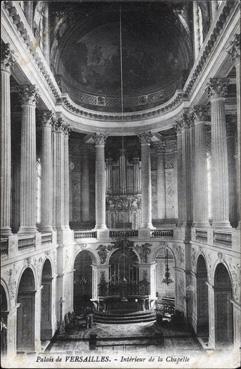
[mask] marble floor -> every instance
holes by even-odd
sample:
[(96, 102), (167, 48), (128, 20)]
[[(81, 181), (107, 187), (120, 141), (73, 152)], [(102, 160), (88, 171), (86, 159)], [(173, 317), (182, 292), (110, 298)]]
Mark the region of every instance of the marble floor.
[(124, 324), (119, 325), (115, 324), (105, 324), (97, 323), (90, 329), (75, 330), (58, 336), (53, 340), (46, 350), (53, 353), (63, 353), (67, 354), (79, 352), (89, 353), (89, 339), (91, 334), (97, 334), (97, 346), (94, 352), (136, 352), (141, 349), (142, 351), (150, 352), (154, 352), (158, 350), (158, 352), (165, 351), (170, 348), (180, 352), (187, 351), (198, 351), (202, 350), (201, 346), (198, 341), (193, 335), (190, 329), (185, 325), (180, 327), (160, 326), (152, 322), (146, 323)]

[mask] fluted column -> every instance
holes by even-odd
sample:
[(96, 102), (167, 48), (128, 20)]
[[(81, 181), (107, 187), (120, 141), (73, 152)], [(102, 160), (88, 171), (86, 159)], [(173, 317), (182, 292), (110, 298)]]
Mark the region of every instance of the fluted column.
[(41, 231), (46, 232), (52, 232), (52, 213), (53, 191), (53, 178), (52, 155), (52, 111), (44, 111), (41, 118), (42, 128), (42, 141), (41, 172)]
[(11, 208), (11, 110), (10, 105), (11, 101), (10, 94), (10, 81), (11, 67), (13, 63), (13, 58), (8, 44), (1, 44), (1, 82), (1, 134), (0, 138), (1, 148), (1, 155), (0, 159), (1, 165), (1, 172), (0, 174), (1, 182), (0, 213), (1, 213), (0, 234), (2, 236), (7, 236), (11, 234), (10, 220)]
[(105, 136), (101, 134), (96, 134), (93, 138), (95, 143), (96, 153), (96, 177), (95, 181), (96, 185), (95, 189), (96, 197), (95, 195), (96, 211), (96, 224), (95, 228), (101, 230), (107, 229), (106, 224), (106, 182), (105, 159), (105, 151), (104, 153), (105, 145)]
[(20, 226), (19, 233), (34, 233), (36, 230), (36, 100), (37, 94), (35, 86), (31, 85), (25, 85), (21, 87), (22, 122), (21, 129), (21, 162), (20, 185)]
[(183, 186), (183, 179), (182, 158), (182, 126), (181, 121), (177, 121), (176, 123), (177, 141), (177, 182), (178, 202), (178, 223), (179, 227), (183, 223), (184, 219), (183, 198), (183, 191), (184, 193)]
[(236, 73), (236, 84), (237, 118), (237, 138), (238, 136), (237, 143), (237, 201), (238, 204), (237, 207), (238, 226), (240, 229), (240, 208), (241, 204), (240, 191), (240, 183), (241, 179), (240, 174), (240, 141), (241, 137), (240, 120), (240, 112), (241, 108), (240, 103), (241, 83), (240, 62), (240, 34), (236, 34), (233, 40), (230, 44), (230, 46), (228, 50), (228, 52), (233, 61), (235, 65)]
[(141, 146), (141, 156), (142, 168), (141, 172), (142, 190), (142, 221), (141, 228), (153, 228), (152, 221), (152, 199), (151, 176), (151, 166), (150, 153), (151, 133), (143, 133), (139, 135)]
[(160, 219), (164, 219), (166, 216), (166, 195), (165, 174), (165, 143), (163, 142), (159, 142), (154, 145), (157, 155), (157, 218)]
[(133, 167), (134, 175), (134, 192), (135, 194), (140, 193), (140, 170), (139, 166), (140, 166), (139, 158), (138, 157), (134, 157), (136, 158), (133, 158), (133, 163), (134, 169)]
[(211, 104), (211, 145), (212, 167), (212, 200), (213, 222), (213, 227), (230, 227), (229, 218), (229, 200), (228, 177), (228, 168), (227, 145), (226, 131), (225, 110), (225, 97), (227, 92), (228, 80), (224, 78), (211, 78), (209, 84), (209, 93)]
[(107, 189), (107, 194), (111, 194), (112, 192), (112, 160), (111, 158), (107, 158), (106, 161), (106, 173), (107, 179), (106, 177)]
[(206, 135), (206, 131), (205, 126), (207, 122), (207, 110), (206, 106), (199, 105), (194, 107), (194, 122), (195, 126), (194, 131), (195, 142), (194, 163), (194, 189), (193, 193), (194, 197), (193, 201), (194, 209), (194, 225), (197, 227), (208, 226), (208, 203), (207, 174)]
[(65, 188), (65, 182), (64, 175), (65, 177), (64, 148), (64, 123), (62, 118), (55, 119), (54, 126), (53, 134), (54, 144), (54, 148), (53, 152), (54, 156), (54, 199), (54, 225), (57, 230), (63, 230), (65, 225), (64, 210), (65, 204), (64, 200)]
[(64, 140), (64, 221), (65, 229), (69, 231), (69, 134), (70, 130), (68, 125), (67, 124), (63, 124)]
[(84, 146), (82, 157), (82, 221), (87, 223), (90, 219), (89, 218), (89, 204), (90, 200), (89, 187), (89, 161), (88, 148)]

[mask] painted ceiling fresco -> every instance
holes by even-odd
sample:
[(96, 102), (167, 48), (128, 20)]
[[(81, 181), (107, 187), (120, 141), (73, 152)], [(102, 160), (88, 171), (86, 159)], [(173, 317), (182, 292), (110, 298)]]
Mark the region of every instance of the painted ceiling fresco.
[[(160, 102), (166, 101), (175, 93), (176, 89), (181, 88), (190, 63), (190, 59), (182, 43), (182, 38), (184, 31), (179, 23), (177, 17), (169, 7), (159, 4), (158, 10), (143, 3), (142, 7), (128, 9), (127, 3), (122, 10), (122, 51), (123, 87), (124, 99), (131, 97), (157, 92)], [(119, 7), (110, 12), (103, 9), (99, 14), (102, 18), (102, 22), (93, 21), (92, 26), (86, 27), (85, 31), (79, 29), (77, 25), (70, 34), (62, 50), (57, 73), (61, 75), (68, 92), (72, 94), (73, 100), (78, 100), (78, 93), (83, 93), (116, 98), (120, 98), (121, 90), (120, 33)]]

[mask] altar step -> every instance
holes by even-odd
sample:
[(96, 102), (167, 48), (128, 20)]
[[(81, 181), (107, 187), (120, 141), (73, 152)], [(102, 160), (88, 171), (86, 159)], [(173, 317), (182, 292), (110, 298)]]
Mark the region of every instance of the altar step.
[(116, 311), (103, 313), (101, 312), (95, 312), (94, 315), (94, 321), (98, 323), (113, 324), (120, 324), (137, 323), (154, 321), (156, 320), (156, 316), (155, 312), (151, 311), (147, 311), (129, 312), (123, 312), (118, 311), (114, 310)]

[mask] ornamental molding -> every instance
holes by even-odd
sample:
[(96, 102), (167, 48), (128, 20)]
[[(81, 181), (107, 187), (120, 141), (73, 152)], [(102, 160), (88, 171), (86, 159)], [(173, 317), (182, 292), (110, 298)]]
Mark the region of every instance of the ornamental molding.
[(185, 85), (182, 91), (176, 91), (175, 95), (167, 102), (154, 108), (148, 110), (131, 113), (117, 114), (101, 112), (96, 112), (92, 110), (85, 109), (73, 102), (67, 94), (62, 94), (56, 81), (46, 61), (28, 24), (27, 23), (20, 6), (17, 2), (11, 1), (3, 1), (2, 6), (12, 24), (15, 32), (17, 31), (20, 39), (27, 49), (32, 57), (35, 65), (46, 82), (52, 95), (55, 99), (57, 103), (62, 105), (66, 110), (79, 116), (90, 120), (115, 121), (132, 121), (149, 119), (154, 118), (158, 118), (161, 114), (169, 112), (180, 106), (183, 102), (188, 100), (200, 77), (215, 49), (224, 28), (232, 14), (233, 10), (237, 9), (239, 5), (239, 1), (235, 0), (228, 0), (221, 5), (218, 17), (215, 21), (210, 33), (205, 40), (201, 51), (200, 51), (198, 59), (190, 73)]

